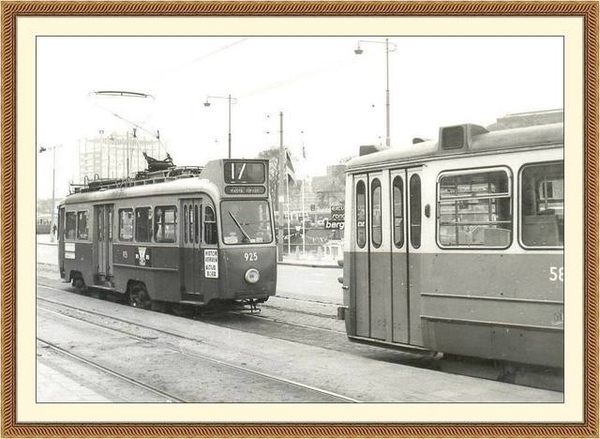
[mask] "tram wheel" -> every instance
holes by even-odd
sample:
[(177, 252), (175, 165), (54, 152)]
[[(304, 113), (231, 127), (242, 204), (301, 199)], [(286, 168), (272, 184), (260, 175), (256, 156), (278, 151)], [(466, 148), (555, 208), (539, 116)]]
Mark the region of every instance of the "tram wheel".
[(136, 286), (130, 293), (129, 297), (130, 301), (130, 305), (133, 307), (145, 309), (150, 309), (152, 302), (145, 288), (141, 286)]
[(85, 294), (87, 291), (87, 289), (84, 281), (83, 278), (77, 277), (78, 278), (73, 278), (72, 283), (72, 287), (74, 287), (79, 294)]

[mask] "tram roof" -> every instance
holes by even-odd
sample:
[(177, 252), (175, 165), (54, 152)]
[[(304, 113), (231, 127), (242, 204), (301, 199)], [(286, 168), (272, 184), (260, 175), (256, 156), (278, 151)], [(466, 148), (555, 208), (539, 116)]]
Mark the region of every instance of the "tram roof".
[(62, 202), (62, 204), (92, 203), (109, 201), (130, 198), (135, 198), (168, 195), (182, 195), (203, 192), (209, 194), (215, 201), (219, 196), (219, 191), (216, 185), (206, 178), (192, 177), (145, 185), (132, 186), (110, 189), (101, 189), (97, 191), (76, 193), (67, 196)]
[(444, 130), (460, 127), (464, 128), (465, 138), (463, 147), (455, 149), (442, 149), (439, 140), (428, 140), (405, 147), (385, 149), (351, 159), (347, 164), (347, 171), (358, 170), (365, 167), (407, 161), (424, 161), (429, 159), (455, 157), (459, 155), (516, 149), (522, 149), (547, 146), (548, 147), (563, 147), (563, 123), (552, 124), (492, 131), (488, 131), (484, 128), (476, 125), (463, 125), (440, 128), (440, 139)]

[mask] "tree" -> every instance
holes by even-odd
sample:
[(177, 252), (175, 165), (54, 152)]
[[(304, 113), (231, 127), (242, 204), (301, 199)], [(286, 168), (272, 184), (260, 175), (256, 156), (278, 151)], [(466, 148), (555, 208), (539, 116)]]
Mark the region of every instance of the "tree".
[(273, 203), (277, 203), (278, 199), (279, 171), (279, 157), (280, 151), (278, 147), (275, 147), (262, 151), (258, 154), (258, 158), (263, 159), (269, 160), (269, 189), (271, 198), (273, 201)]

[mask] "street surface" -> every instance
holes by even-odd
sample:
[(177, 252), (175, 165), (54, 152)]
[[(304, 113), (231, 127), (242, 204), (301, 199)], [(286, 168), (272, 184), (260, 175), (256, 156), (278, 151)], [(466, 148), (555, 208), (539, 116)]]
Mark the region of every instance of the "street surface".
[[(40, 284), (38, 288), (38, 335), (40, 362), (51, 369), (57, 365), (63, 370), (71, 370), (71, 376), (87, 389), (90, 384), (103, 399), (120, 402), (124, 396), (121, 385), (114, 380), (115, 374), (128, 380), (127, 386), (134, 384), (154, 393), (151, 397), (140, 390), (128, 399), (156, 401), (156, 394), (171, 401), (217, 402), (252, 401), (339, 402), (494, 401), (498, 402), (535, 401), (562, 401), (561, 393), (457, 375), (374, 359), (312, 345), (310, 337), (302, 342), (289, 341), (284, 333), (302, 331), (300, 328), (260, 319), (244, 321), (244, 326), (261, 326), (271, 330), (264, 335), (198, 320), (143, 310), (74, 293), (70, 288), (62, 289)], [(53, 402), (68, 399), (73, 395), (46, 391), (43, 387), (53, 383), (38, 382), (41, 394)], [(87, 364), (78, 368), (63, 357), (57, 360), (53, 347), (60, 349), (59, 354), (68, 354)], [(104, 378), (89, 372), (90, 364), (111, 374)], [(237, 321), (244, 316), (226, 315), (221, 319)], [(324, 334), (336, 332), (321, 330)]]
[[(38, 400), (50, 401), (92, 400), (97, 401), (276, 401), (315, 402), (343, 398), (353, 401), (561, 401), (562, 393), (524, 387), (494, 381), (494, 371), (478, 370), (473, 374), (473, 365), (440, 361), (432, 356), (402, 352), (349, 342), (346, 336), (344, 322), (336, 319), (337, 306), (343, 301), (338, 279), (342, 269), (285, 265), (278, 266), (278, 294), (260, 306), (260, 314), (231, 313), (181, 317), (136, 309), (108, 300), (102, 300), (78, 294), (58, 277), (55, 245), (39, 244), (37, 257), (38, 307)], [(176, 383), (182, 376), (185, 383), (192, 379), (200, 383), (204, 392), (198, 393)], [(94, 328), (100, 324), (113, 330), (123, 327), (122, 319), (130, 326), (121, 334), (109, 334), (110, 330)], [(264, 375), (277, 375), (275, 382)], [(208, 376), (196, 377), (199, 370)], [(188, 370), (196, 372), (186, 379)], [(138, 339), (131, 339), (132, 334), (139, 334)], [(143, 329), (134, 325), (144, 322)], [(147, 363), (145, 370), (136, 368)], [(97, 313), (106, 315), (98, 320)]]

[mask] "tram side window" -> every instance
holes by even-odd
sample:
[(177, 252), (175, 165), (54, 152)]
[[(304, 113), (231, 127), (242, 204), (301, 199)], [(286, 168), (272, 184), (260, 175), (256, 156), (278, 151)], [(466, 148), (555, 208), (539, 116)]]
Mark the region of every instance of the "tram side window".
[(88, 225), (89, 211), (79, 211), (77, 214), (77, 239), (88, 240)]
[(553, 163), (524, 166), (521, 176), (521, 238), (523, 245), (530, 247), (562, 247), (564, 242), (564, 171), (562, 163)]
[(164, 207), (155, 207), (155, 242), (176, 242), (176, 225), (177, 223), (176, 206), (168, 206)]
[(124, 241), (131, 241), (133, 238), (133, 209), (119, 209), (119, 240)]
[(150, 207), (145, 207), (141, 208), (135, 208), (135, 240), (138, 242), (150, 242), (152, 234), (152, 211)]
[(201, 239), (201, 234), (199, 216), (199, 208), (201, 212), (202, 207), (197, 205), (194, 205), (194, 241), (197, 245)]
[(214, 210), (211, 206), (206, 206), (205, 210), (204, 221), (204, 230), (205, 236), (204, 236), (206, 244), (216, 244), (218, 239), (217, 234), (217, 229), (216, 218)]
[(410, 239), (411, 245), (415, 248), (419, 248), (421, 245), (421, 226), (422, 222), (421, 211), (421, 180), (419, 175), (413, 174), (410, 179), (409, 185), (410, 193)]
[(364, 247), (366, 243), (366, 196), (365, 183), (362, 181), (358, 181), (356, 188), (356, 229), (357, 233), (356, 237), (357, 243), (360, 248)]
[(399, 248), (403, 246), (404, 240), (404, 232), (403, 203), (404, 199), (403, 188), (403, 181), (401, 177), (396, 177), (393, 182), (393, 219), (394, 235), (393, 237), (395, 246)]
[[(183, 217), (183, 224), (184, 238), (183, 236), (184, 243), (188, 243), (188, 227), (192, 228), (191, 224), (190, 219), (188, 216), (188, 206), (184, 204)], [(192, 210), (190, 206), (190, 208), (190, 217)]]
[(65, 227), (65, 239), (75, 239), (76, 231), (76, 212), (67, 212), (66, 214)]
[(371, 187), (371, 224), (372, 242), (375, 247), (379, 247), (382, 242), (382, 226), (381, 222), (382, 218), (381, 207), (381, 185), (379, 179), (373, 179)]
[(489, 247), (504, 248), (509, 246), (512, 240), (512, 221), (510, 180), (507, 170), (494, 169), (489, 171), (444, 175), (440, 176), (438, 186), (438, 237), (440, 245), (446, 247)]

